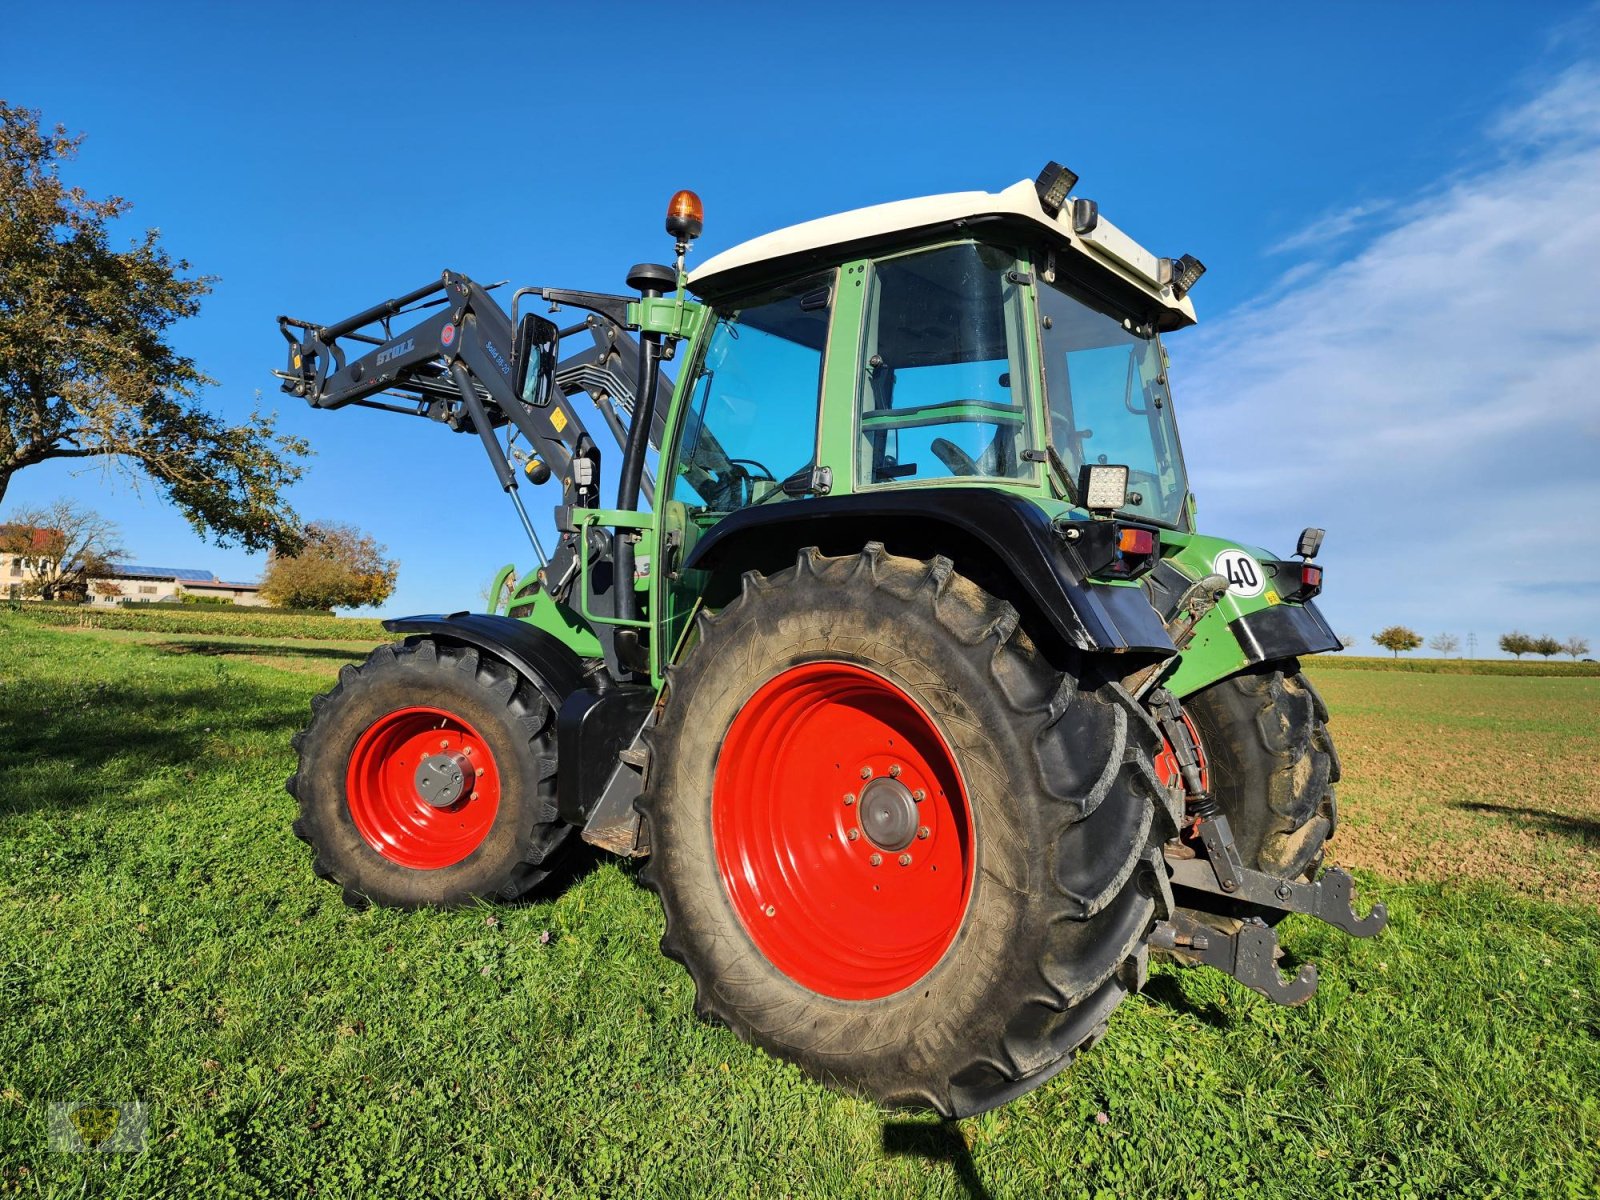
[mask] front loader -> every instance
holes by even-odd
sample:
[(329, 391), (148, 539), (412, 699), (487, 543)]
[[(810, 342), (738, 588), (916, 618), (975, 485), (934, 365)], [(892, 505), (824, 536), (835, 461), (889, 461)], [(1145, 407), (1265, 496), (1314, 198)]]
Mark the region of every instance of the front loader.
[[(1358, 917), (1348, 875), (1323, 863), (1340, 773), (1323, 706), (1298, 659), (1340, 647), (1318, 610), (1320, 530), (1307, 529), (1288, 559), (1196, 531), (1161, 338), (1193, 323), (1197, 259), (1154, 257), (1072, 192), (1077, 177), (1053, 162), (1032, 182), (876, 206), (787, 228), (727, 250), (687, 275), (683, 259), (703, 227), (699, 199), (680, 191), (668, 208), (676, 265), (633, 267), (625, 296), (523, 287), (505, 312), (488, 290), (455, 273), (332, 325), (279, 318), (290, 349), (282, 385), (320, 409), (355, 404), (428, 418), (479, 437), (532, 542), (539, 566), (498, 576), (491, 610), (386, 621), (397, 636), (315, 702), (289, 785), (316, 870), (353, 902), (407, 907), (516, 899), (538, 886), (576, 835), (613, 853), (637, 857), (666, 914), (662, 948), (694, 977), (699, 1012), (831, 1083), (885, 1103), (972, 1115), (1050, 1079), (1101, 1034), (1117, 1002), (1143, 984), (1150, 951), (1218, 968), (1274, 1001), (1298, 1005), (1316, 988), (1314, 967), (1284, 979), (1273, 925), (1298, 911), (1367, 937), (1384, 925), (1382, 905)], [(560, 487), (548, 553), (518, 497), (521, 481)]]

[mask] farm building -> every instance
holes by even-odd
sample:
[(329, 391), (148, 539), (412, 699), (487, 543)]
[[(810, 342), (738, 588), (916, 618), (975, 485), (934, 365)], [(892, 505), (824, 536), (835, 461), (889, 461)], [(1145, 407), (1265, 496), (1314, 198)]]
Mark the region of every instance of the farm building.
[(184, 596), (227, 601), (240, 606), (264, 606), (258, 583), (225, 581), (206, 570), (129, 564), (113, 564), (106, 575), (89, 580), (89, 603), (102, 606), (130, 603), (180, 601)]

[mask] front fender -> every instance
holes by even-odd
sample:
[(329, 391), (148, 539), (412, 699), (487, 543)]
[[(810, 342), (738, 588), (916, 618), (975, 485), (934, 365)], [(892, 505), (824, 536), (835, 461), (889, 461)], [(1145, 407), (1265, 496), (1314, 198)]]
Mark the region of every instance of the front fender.
[(497, 615), (464, 612), (445, 615), (431, 614), (384, 620), (385, 630), (410, 636), (422, 635), (478, 649), (503, 660), (538, 690), (554, 709), (559, 710), (565, 698), (583, 687), (584, 669), (577, 655), (553, 635), (517, 619)]

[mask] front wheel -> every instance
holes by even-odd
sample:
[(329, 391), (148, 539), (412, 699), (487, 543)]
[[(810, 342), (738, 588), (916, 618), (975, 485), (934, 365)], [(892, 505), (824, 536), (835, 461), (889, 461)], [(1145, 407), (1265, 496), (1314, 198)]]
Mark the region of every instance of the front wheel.
[(833, 559), (805, 550), (795, 567), (767, 578), (749, 574), (742, 596), (700, 626), (701, 642), (670, 678), (666, 711), (654, 734), (649, 788), (640, 801), (653, 850), (643, 878), (661, 897), (667, 921), (662, 950), (687, 967), (696, 984), (698, 1012), (825, 1080), (887, 1104), (930, 1108), (949, 1117), (982, 1112), (1048, 1080), (1103, 1031), (1112, 1008), (1142, 980), (1145, 941), (1157, 913), (1161, 844), (1177, 831), (1150, 759), (1160, 735), (1124, 690), (1081, 663), (1064, 673), (1047, 662), (1019, 628), (1015, 610), (956, 573), (948, 560), (915, 561), (870, 546), (860, 555)]
[(519, 898), (547, 876), (570, 828), (556, 820), (553, 711), (540, 694), (504, 663), (473, 650), (424, 638), (403, 646), (381, 645), (361, 666), (345, 666), (335, 689), (313, 701), (313, 720), (294, 740), (300, 762), (286, 789), (299, 801), (294, 833), (313, 848), (315, 873), (341, 886), (348, 904), (372, 903), (408, 908)]
[(1210, 789), (1227, 817), (1245, 866), (1285, 879), (1314, 878), (1336, 825), (1336, 788), (1341, 767), (1327, 728), (1328, 710), (1312, 685), (1292, 660), (1258, 666), (1227, 678), (1184, 700), (1183, 708), (1199, 741)]

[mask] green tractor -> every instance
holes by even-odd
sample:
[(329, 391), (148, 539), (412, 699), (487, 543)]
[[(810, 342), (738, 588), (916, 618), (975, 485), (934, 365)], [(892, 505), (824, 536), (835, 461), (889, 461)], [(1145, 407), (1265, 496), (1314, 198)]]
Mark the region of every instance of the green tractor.
[[(1052, 162), (1034, 182), (875, 206), (786, 228), (728, 250), (686, 275), (683, 258), (703, 227), (699, 198), (680, 191), (668, 207), (677, 264), (634, 266), (624, 296), (534, 286), (516, 291), (508, 314), (482, 286), (454, 273), (330, 326), (280, 318), (290, 353), (283, 386), (321, 409), (356, 405), (421, 416), (479, 436), (534, 545), (538, 569), (500, 572), (491, 610), (386, 621), (397, 636), (315, 701), (289, 787), (315, 868), (352, 902), (411, 907), (518, 899), (546, 879), (574, 838), (636, 858), (666, 914), (662, 948), (693, 976), (699, 1013), (824, 1080), (886, 1104), (967, 1116), (1045, 1082), (1100, 1036), (1120, 999), (1143, 984), (1151, 951), (1220, 969), (1277, 1002), (1302, 1003), (1317, 986), (1314, 967), (1284, 978), (1273, 924), (1298, 911), (1367, 937), (1384, 925), (1382, 906), (1358, 917), (1348, 874), (1323, 865), (1340, 773), (1324, 707), (1297, 660), (1340, 645), (1318, 610), (1320, 530), (1305, 530), (1291, 559), (1197, 532), (1160, 338), (1191, 324), (1198, 260), (1152, 256), (1072, 192), (1077, 176)], [(548, 554), (518, 498), (521, 481), (561, 487)], [(601, 425), (619, 449), (614, 508), (602, 508)]]

